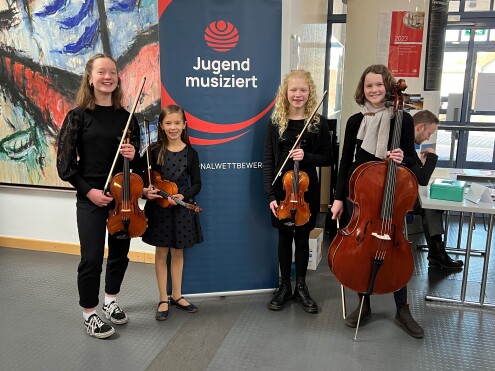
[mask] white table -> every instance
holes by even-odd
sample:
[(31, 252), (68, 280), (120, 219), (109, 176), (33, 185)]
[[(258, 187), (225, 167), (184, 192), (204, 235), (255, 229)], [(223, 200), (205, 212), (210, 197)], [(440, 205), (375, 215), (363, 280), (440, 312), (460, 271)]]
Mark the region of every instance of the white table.
[[(474, 182), (491, 188), (493, 197), (495, 202), (495, 171), (491, 170), (465, 169), (453, 168), (435, 168), (435, 169), (431, 177), (430, 183), (435, 179), (440, 178), (449, 179), (447, 178), (462, 180), (466, 181), (467, 186)], [(448, 247), (447, 243), (449, 224), (450, 212), (447, 210), (445, 221), (445, 244), (446, 250), (459, 254), (465, 254), (466, 250), (461, 248), (464, 213), (460, 211), (457, 243), (457, 247)], [(471, 255), (484, 255), (485, 250), (470, 250)]]
[[(419, 186), (419, 197), (421, 205), (424, 209), (430, 209), (452, 211), (456, 211), (470, 214), (469, 224), (463, 275), (461, 290), (460, 299), (453, 299), (426, 295), (426, 300), (449, 302), (478, 305), (490, 306), (495, 307), (493, 304), (485, 304), (484, 301), (486, 288), (491, 242), (493, 229), (495, 209), (495, 205), (487, 203), (480, 202), (476, 204), (465, 199), (461, 202), (449, 201), (429, 198), (429, 187)], [(484, 256), (484, 262), (479, 301), (480, 302), (469, 302), (465, 300), (470, 256), (475, 213), (484, 213), (490, 215), (486, 243), (486, 248)]]

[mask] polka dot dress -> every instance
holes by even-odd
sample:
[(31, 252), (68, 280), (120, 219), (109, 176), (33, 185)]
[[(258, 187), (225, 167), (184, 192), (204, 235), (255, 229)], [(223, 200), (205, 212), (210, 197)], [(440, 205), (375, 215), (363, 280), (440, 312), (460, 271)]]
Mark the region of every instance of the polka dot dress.
[[(143, 242), (156, 246), (163, 247), (170, 247), (182, 249), (191, 247), (195, 244), (203, 241), (203, 237), (198, 215), (186, 208), (179, 205), (168, 208), (162, 208), (156, 202), (148, 200), (145, 206), (145, 212), (148, 219), (148, 227), (142, 238)], [(187, 146), (179, 152), (175, 152), (167, 151), (165, 163), (160, 170), (162, 179), (170, 180), (178, 185), (178, 193), (183, 194), (189, 187), (187, 168)]]

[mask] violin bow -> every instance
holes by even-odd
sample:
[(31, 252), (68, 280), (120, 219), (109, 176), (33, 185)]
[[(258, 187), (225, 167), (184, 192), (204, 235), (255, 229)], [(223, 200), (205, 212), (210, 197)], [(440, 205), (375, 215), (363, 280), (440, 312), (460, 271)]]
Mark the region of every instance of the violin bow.
[(149, 129), (149, 122), (145, 117), (143, 121), (144, 124), (147, 141), (146, 155), (147, 165), (147, 169), (149, 184), (150, 187), (153, 187), (151, 179), (151, 170), (150, 155), (149, 151), (151, 144), (150, 134)]
[(326, 90), (323, 94), (323, 95), (320, 101), (313, 111), (309, 118), (306, 122), (303, 128), (299, 134), (296, 138), (296, 140), (288, 155), (279, 170), (272, 183), (272, 187), (273, 186), (278, 178), (281, 174), (283, 169), (290, 157), (290, 153), (294, 150), (299, 143), (302, 137), (302, 136), (306, 129), (309, 124), (313, 119), (326, 96), (328, 92), (328, 90)]
[(121, 138), (117, 151), (115, 156), (103, 190), (104, 195), (108, 189), (109, 184), (111, 180), (114, 169), (118, 158), (121, 147), (124, 142), (128, 130), (131, 122), (138, 103), (143, 90), (146, 79), (144, 76), (140, 87), (135, 101), (131, 111), (127, 122), (123, 132), (124, 133)]

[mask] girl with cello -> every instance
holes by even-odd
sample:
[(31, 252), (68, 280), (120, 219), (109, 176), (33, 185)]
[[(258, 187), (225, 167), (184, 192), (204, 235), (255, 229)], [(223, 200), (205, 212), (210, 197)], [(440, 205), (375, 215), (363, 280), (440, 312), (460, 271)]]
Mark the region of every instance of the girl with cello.
[[(77, 225), (79, 234), (81, 259), (78, 268), (78, 277), (79, 303), (83, 310), (84, 324), (88, 335), (98, 338), (107, 338), (115, 332), (113, 327), (102, 320), (95, 311), (99, 301), (100, 275), (101, 277), (108, 214), (114, 203), (112, 195), (103, 191), (106, 179), (119, 146), (119, 139), (122, 135), (130, 114), (122, 105), (123, 95), (116, 60), (104, 54), (96, 54), (88, 60), (76, 98), (77, 108), (68, 111), (60, 131), (58, 141), (57, 168), (61, 180), (68, 181), (76, 190)], [(106, 267), (104, 304), (102, 309), (107, 319), (116, 324), (126, 324), (129, 318), (116, 302), (128, 264), (128, 253), (131, 239), (120, 239), (109, 234), (108, 239), (108, 257)], [(139, 128), (136, 120), (133, 116), (130, 127), (130, 143), (121, 145), (118, 162), (121, 168), (125, 158), (132, 161), (139, 146)]]
[[(398, 164), (402, 164), (411, 169), (415, 163), (416, 154), (414, 146), (414, 126), (412, 117), (404, 111), (403, 116), (399, 148), (391, 148), (393, 130), (396, 119), (394, 115), (394, 107), (389, 107), (385, 104), (387, 100), (386, 93), (393, 91), (396, 82), (388, 68), (383, 65), (371, 65), (364, 70), (359, 81), (355, 94), (355, 101), (361, 106), (361, 112), (353, 115), (347, 121), (337, 182), (335, 200), (332, 206), (332, 219), (339, 219), (346, 210), (352, 216), (352, 205), (349, 201), (345, 206), (344, 202), (349, 195), (349, 180), (354, 170), (360, 165), (370, 161), (379, 161), (388, 157), (392, 161)], [(393, 293), (397, 309), (395, 320), (409, 335), (418, 338), (423, 338), (423, 328), (412, 318), (407, 301), (407, 287), (405, 286)], [(359, 323), (364, 324), (371, 316), (370, 300), (369, 295), (359, 294), (360, 300), (364, 300), (361, 316)], [(345, 324), (355, 328), (358, 324), (359, 313), (361, 304), (356, 309), (346, 317)]]
[[(310, 73), (304, 70), (293, 70), (286, 75), (278, 90), (276, 103), (269, 123), (266, 130), (264, 149), (263, 174), (264, 187), (271, 212), (272, 226), (278, 229), (278, 255), (281, 275), (280, 284), (267, 307), (272, 310), (282, 310), (287, 302), (292, 297), (301, 303), (304, 310), (309, 313), (318, 313), (318, 307), (315, 301), (311, 298), (305, 280), (309, 256), (309, 233), (315, 227), (320, 205), (320, 196), (317, 172), (316, 168), (320, 166), (329, 166), (331, 162), (331, 140), (327, 120), (319, 114), (310, 117), (317, 105), (316, 88)], [(274, 181), (279, 172), (285, 173), (296, 167), (295, 165), (300, 165), (300, 175), (304, 171), (309, 179), (309, 184), (304, 194), (304, 202), (309, 204), (308, 218), (301, 226), (286, 218), (279, 220), (279, 212), (283, 201), (291, 191), (298, 192), (302, 190), (284, 189), (284, 182), (281, 176)], [(295, 244), (296, 286), (293, 294), (290, 279), (292, 260), (292, 244), (294, 240)], [(306, 122), (312, 119), (300, 139), (301, 147), (292, 149)], [(288, 156), (285, 167), (280, 169)]]
[[(198, 153), (190, 144), (185, 113), (181, 107), (174, 105), (168, 105), (160, 111), (159, 120), (158, 141), (149, 149), (151, 158), (150, 165), (154, 172), (163, 182), (167, 181), (177, 186), (177, 193), (172, 194), (173, 197), (167, 197), (166, 208), (157, 203), (162, 198), (160, 190), (151, 186), (143, 189), (143, 194), (148, 200), (145, 206), (145, 212), (148, 218), (148, 228), (142, 237), (143, 242), (156, 246), (155, 259), (155, 268), (160, 298), (155, 316), (156, 320), (167, 320), (170, 305), (191, 313), (197, 312), (198, 308), (193, 304), (189, 303), (182, 295), (183, 250), (203, 241), (203, 236), (198, 216), (193, 213), (186, 207), (182, 207), (177, 205), (193, 206), (184, 202), (191, 202), (201, 189), (201, 180)], [(167, 258), (170, 251), (171, 257), (170, 269), (172, 285), (172, 292), (169, 298), (167, 290)]]

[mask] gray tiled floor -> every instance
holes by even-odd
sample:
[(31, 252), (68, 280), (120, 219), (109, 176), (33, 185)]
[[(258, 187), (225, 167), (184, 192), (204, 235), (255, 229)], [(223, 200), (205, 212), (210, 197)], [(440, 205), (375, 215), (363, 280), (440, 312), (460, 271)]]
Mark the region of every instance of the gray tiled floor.
[[(425, 329), (425, 338), (420, 340), (410, 337), (393, 323), (395, 311), (392, 294), (372, 297), (372, 320), (360, 329), (357, 342), (353, 342), (354, 330), (343, 324), (340, 296), (340, 286), (330, 272), (324, 257), (317, 270), (308, 272), (308, 287), (321, 308), (318, 315), (304, 313), (297, 303), (292, 303), (280, 313), (265, 309), (271, 294), (261, 294), (221, 298), (195, 298), (191, 300), (201, 308), (198, 313), (192, 315), (172, 309), (168, 321), (158, 322), (153, 319), (156, 302), (156, 286), (153, 265), (134, 263), (130, 264), (119, 300), (131, 319), (127, 325), (117, 327), (117, 334), (104, 341), (91, 338), (84, 333), (80, 311), (77, 305), (77, 293), (75, 281), (78, 256), (73, 256), (4, 248), (0, 248), (0, 370), (250, 370), (495, 370), (495, 309), (424, 301), (425, 294), (437, 294), (453, 297), (459, 296), (462, 271), (448, 272), (428, 269), (425, 250), (414, 249), (415, 271), (408, 285), (411, 311)], [(467, 298), (478, 299), (483, 258), (472, 256)], [(495, 304), (494, 263), (492, 258), (486, 301)], [(354, 293), (346, 292), (348, 310), (352, 310), (357, 301)], [(485, 242), (481, 224), (477, 226), (474, 242)], [(451, 225), (451, 242), (457, 237), (456, 225)], [(422, 236), (418, 234), (410, 237), (422, 242)], [(330, 242), (325, 237), (324, 247)]]

